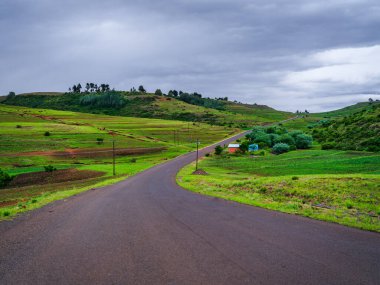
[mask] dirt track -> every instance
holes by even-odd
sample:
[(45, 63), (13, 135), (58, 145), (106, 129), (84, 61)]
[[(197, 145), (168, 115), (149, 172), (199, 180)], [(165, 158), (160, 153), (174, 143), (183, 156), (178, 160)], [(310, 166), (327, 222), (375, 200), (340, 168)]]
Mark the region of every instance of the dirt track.
[[(346, 227), (266, 210), (191, 193), (180, 188), (175, 182), (175, 175), (180, 168), (193, 160), (196, 154), (191, 153), (150, 169), (115, 185), (91, 191), (64, 201), (57, 202), (8, 222), (0, 222), (0, 284), (319, 284), (379, 284), (380, 276), (380, 235)], [(202, 155), (210, 152), (210, 148), (202, 151)]]

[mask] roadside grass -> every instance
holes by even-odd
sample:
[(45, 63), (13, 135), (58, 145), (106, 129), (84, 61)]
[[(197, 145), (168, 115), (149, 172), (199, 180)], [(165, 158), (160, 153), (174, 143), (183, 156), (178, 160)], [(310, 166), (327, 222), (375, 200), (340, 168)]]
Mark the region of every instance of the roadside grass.
[(188, 165), (178, 173), (177, 178), (179, 185), (194, 192), (287, 213), (300, 215), (312, 218), (341, 224), (362, 229), (380, 232), (380, 155), (372, 153), (336, 151), (307, 150), (305, 151), (294, 151), (277, 156), (269, 155), (262, 157), (255, 157), (213, 156), (201, 160), (198, 167), (206, 171), (209, 175), (193, 175), (194, 164)]
[[(103, 177), (68, 182), (0, 189), (0, 219), (9, 218), (18, 213), (44, 205), (49, 202), (93, 188), (111, 184), (180, 155), (192, 151), (196, 146), (195, 141), (198, 137), (203, 147), (237, 133), (238, 129), (221, 126), (212, 126), (201, 123), (191, 123), (179, 121), (154, 119), (122, 117), (40, 109), (10, 106), (0, 104), (0, 168), (11, 175), (44, 171), (44, 166), (52, 165), (58, 169), (74, 168), (80, 170), (90, 170), (99, 171), (104, 173)], [(112, 157), (112, 140), (115, 140), (116, 149), (146, 149), (159, 147), (164, 149), (157, 152), (128, 155), (116, 155), (116, 176), (113, 176)], [(89, 154), (81, 155), (74, 152), (81, 150)], [(43, 136), (46, 131), (50, 131), (50, 136)], [(105, 152), (99, 156), (98, 151)], [(98, 138), (103, 139), (99, 144)]]

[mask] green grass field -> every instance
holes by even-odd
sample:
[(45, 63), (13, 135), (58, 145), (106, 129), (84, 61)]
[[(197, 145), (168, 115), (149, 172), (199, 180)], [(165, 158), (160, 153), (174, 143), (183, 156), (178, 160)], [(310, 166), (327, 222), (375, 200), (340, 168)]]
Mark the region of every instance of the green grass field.
[(208, 195), (274, 210), (301, 215), (313, 218), (368, 230), (380, 232), (380, 154), (348, 151), (327, 151), (312, 149), (313, 150), (294, 151), (277, 156), (269, 154), (263, 157), (242, 156), (238, 157), (232, 155), (214, 156), (203, 159), (198, 166), (210, 175), (193, 175), (194, 164), (188, 166), (181, 170), (177, 177), (178, 183), (186, 189)]
[[(0, 168), (11, 175), (43, 171), (45, 166), (52, 165), (58, 169), (74, 168), (80, 170), (91, 170), (103, 172), (103, 176), (95, 178), (62, 183), (54, 183), (46, 185), (34, 185), (12, 188), (0, 189), (0, 217), (4, 218), (29, 209), (40, 206), (56, 199), (60, 199), (96, 186), (109, 184), (144, 170), (154, 165), (195, 149), (195, 140), (199, 139), (202, 147), (235, 134), (240, 130), (221, 126), (211, 126), (207, 124), (167, 120), (111, 116), (11, 106), (0, 104)], [(114, 139), (116, 150), (123, 150), (134, 151), (141, 148), (143, 153), (116, 155), (116, 176), (112, 176), (112, 143)], [(96, 139), (104, 139), (100, 144)], [(50, 135), (46, 136), (47, 131)]]

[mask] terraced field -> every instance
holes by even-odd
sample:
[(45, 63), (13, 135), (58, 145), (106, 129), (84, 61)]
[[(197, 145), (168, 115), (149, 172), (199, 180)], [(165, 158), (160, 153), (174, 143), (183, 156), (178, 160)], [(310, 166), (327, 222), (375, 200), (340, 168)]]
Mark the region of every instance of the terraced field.
[[(168, 120), (122, 117), (30, 108), (4, 105), (0, 104), (0, 168), (11, 176), (26, 173), (38, 173), (42, 179), (49, 179), (50, 183), (42, 185), (12, 185), (12, 189), (1, 189), (0, 194), (0, 216), (5, 217), (40, 205), (50, 201), (77, 193), (95, 186), (108, 184), (134, 174), (162, 162), (194, 149), (198, 138), (202, 147), (236, 133), (238, 129), (219, 126), (212, 126), (205, 124)], [(44, 171), (44, 167), (50, 165), (61, 171), (68, 169), (75, 169), (79, 171), (95, 171), (101, 174), (89, 176), (85, 172), (82, 178), (74, 181), (61, 181), (52, 174)], [(116, 176), (113, 176), (112, 153), (112, 142), (115, 141), (116, 165)], [(75, 175), (80, 178), (81, 174)]]

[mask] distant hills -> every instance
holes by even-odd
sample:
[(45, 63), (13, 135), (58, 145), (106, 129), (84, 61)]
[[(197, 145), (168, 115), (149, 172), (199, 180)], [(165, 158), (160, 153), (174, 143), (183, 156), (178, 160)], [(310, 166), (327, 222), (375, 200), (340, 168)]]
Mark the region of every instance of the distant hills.
[(189, 94), (185, 97), (180, 95), (174, 96), (156, 95), (152, 93), (144, 93), (124, 91), (110, 91), (103, 93), (72, 93), (42, 92), (20, 94), (7, 99), (3, 101), (4, 104), (38, 108), (73, 111), (89, 113), (150, 118), (171, 119), (188, 121), (203, 122), (216, 125), (224, 125), (232, 127), (247, 128), (257, 124), (280, 121), (293, 117), (294, 113), (279, 111), (264, 105), (250, 104), (244, 104), (236, 102), (232, 102), (222, 98), (218, 99), (202, 98), (197, 94)]

